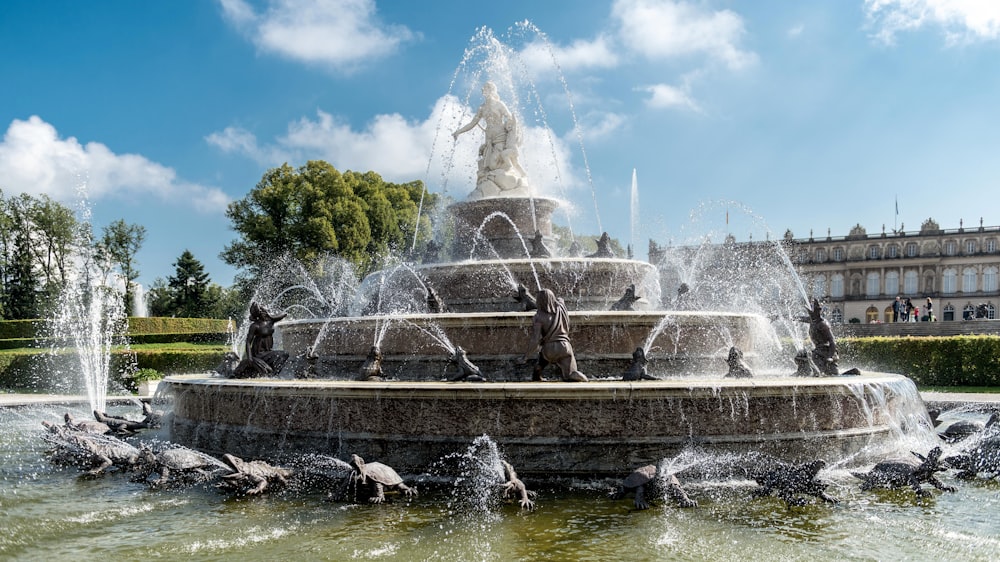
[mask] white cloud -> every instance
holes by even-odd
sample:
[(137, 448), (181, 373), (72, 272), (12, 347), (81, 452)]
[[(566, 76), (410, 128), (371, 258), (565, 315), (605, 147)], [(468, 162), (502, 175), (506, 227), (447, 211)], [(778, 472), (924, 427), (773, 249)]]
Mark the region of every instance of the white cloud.
[(625, 116), (617, 113), (600, 111), (596, 111), (584, 116), (580, 121), (580, 127), (584, 140), (598, 140), (610, 137), (614, 133), (619, 130), (626, 124), (627, 120)]
[(804, 25), (800, 23), (793, 26), (787, 31), (787, 35), (792, 38), (795, 38), (801, 36), (804, 30)]
[[(375, 171), (389, 181), (406, 182), (418, 179), (426, 181), (430, 190), (439, 191), (446, 185), (448, 192), (461, 198), (473, 189), (476, 175), (476, 160), (481, 134), (464, 134), (454, 142), (450, 134), (471, 118), (471, 110), (462, 106), (456, 97), (446, 95), (438, 99), (426, 121), (411, 122), (396, 114), (377, 115), (363, 130), (357, 130), (329, 113), (318, 111), (315, 118), (302, 118), (288, 125), (287, 133), (269, 142), (261, 142), (249, 131), (232, 127), (208, 136), (206, 141), (224, 151), (249, 156), (265, 166), (276, 166), (282, 162), (303, 163), (310, 159), (324, 159), (340, 170)], [(525, 126), (520, 161), (529, 174), (530, 181), (540, 195), (560, 196), (564, 191), (578, 186), (577, 175), (571, 165), (571, 146), (547, 128)]]
[(656, 84), (639, 88), (640, 91), (645, 91), (651, 94), (650, 98), (646, 100), (647, 105), (653, 108), (682, 108), (701, 113), (701, 109), (685, 89), (679, 88), (664, 84)]
[(417, 35), (404, 26), (383, 24), (377, 17), (374, 0), (269, 0), (267, 8), (259, 14), (244, 0), (219, 0), (226, 19), (249, 37), (260, 50), (306, 62), (324, 64), (343, 70), (349, 70), (392, 53), (403, 43), (415, 39)]
[(525, 46), (519, 54), (521, 59), (532, 75), (541, 78), (551, 75), (554, 60), (562, 71), (569, 71), (588, 68), (611, 68), (618, 65), (619, 59), (609, 38), (602, 35), (591, 41), (577, 40), (568, 46), (561, 46), (542, 41), (535, 41)]
[(720, 61), (732, 69), (739, 69), (756, 63), (758, 57), (755, 53), (741, 49), (739, 43), (745, 32), (742, 18), (731, 10), (711, 11), (697, 4), (660, 0), (616, 0), (612, 9), (612, 15), (619, 23), (619, 38), (628, 48), (649, 58), (654, 59), (701, 55)]
[(137, 195), (153, 195), (163, 200), (191, 206), (202, 212), (222, 212), (230, 199), (220, 190), (178, 180), (174, 170), (136, 154), (115, 154), (104, 144), (93, 142), (82, 144), (74, 137), (60, 138), (55, 127), (35, 115), (24, 121), (15, 119), (11, 122), (0, 145), (0, 186), (15, 193), (44, 194), (61, 201), (75, 201), (77, 187), (85, 181), (90, 199), (113, 198), (124, 198)]
[(943, 30), (948, 44), (953, 45), (978, 40), (995, 40), (1000, 38), (1000, 3), (995, 0), (865, 0), (865, 11), (870, 24), (874, 29), (874, 38), (889, 45), (894, 44), (896, 33), (916, 30), (926, 26), (938, 26)]

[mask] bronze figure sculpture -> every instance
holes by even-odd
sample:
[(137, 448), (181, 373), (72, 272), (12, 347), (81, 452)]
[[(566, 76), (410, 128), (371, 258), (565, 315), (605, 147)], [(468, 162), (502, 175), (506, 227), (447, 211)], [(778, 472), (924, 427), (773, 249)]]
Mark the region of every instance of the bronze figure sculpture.
[(286, 352), (273, 349), (274, 324), (285, 317), (286, 313), (272, 314), (255, 302), (250, 305), (249, 318), (250, 322), (245, 345), (245, 356), (233, 371), (233, 378), (252, 378), (276, 375), (289, 357)]
[(537, 308), (533, 322), (533, 333), (527, 350), (523, 358), (522, 363), (537, 355), (537, 360), (532, 377), (535, 382), (544, 380), (542, 376), (544, 369), (550, 364), (556, 364), (560, 369), (563, 381), (572, 382), (587, 382), (587, 377), (578, 370), (574, 352), (568, 336), (570, 326), (569, 317), (564, 302), (556, 297), (550, 289), (541, 289), (535, 297)]

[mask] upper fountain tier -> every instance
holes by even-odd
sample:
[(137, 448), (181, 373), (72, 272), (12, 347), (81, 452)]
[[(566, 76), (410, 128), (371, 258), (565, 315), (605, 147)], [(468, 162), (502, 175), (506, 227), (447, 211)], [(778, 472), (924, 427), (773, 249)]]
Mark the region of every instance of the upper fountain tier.
[(660, 293), (656, 268), (647, 262), (602, 255), (560, 257), (552, 254), (556, 244), (551, 217), (560, 204), (555, 199), (523, 197), (491, 197), (463, 201), (448, 207), (455, 222), (454, 255), (469, 257), (454, 263), (429, 263), (415, 269), (452, 312), (496, 312), (524, 310), (511, 296), (521, 284), (532, 294), (540, 288), (548, 288), (564, 299), (569, 310), (608, 310), (632, 284), (641, 300), (632, 305), (638, 309), (654, 307), (659, 303)]

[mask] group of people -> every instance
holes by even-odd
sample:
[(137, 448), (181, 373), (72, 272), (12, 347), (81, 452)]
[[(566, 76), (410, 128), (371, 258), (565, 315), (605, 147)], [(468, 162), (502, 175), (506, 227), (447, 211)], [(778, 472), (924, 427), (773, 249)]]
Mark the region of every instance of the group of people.
[[(915, 306), (910, 298), (903, 298), (898, 295), (892, 305), (892, 322), (916, 322), (922, 320), (920, 306)], [(927, 297), (925, 306), (923, 310), (923, 316), (929, 321), (934, 321), (932, 298)]]

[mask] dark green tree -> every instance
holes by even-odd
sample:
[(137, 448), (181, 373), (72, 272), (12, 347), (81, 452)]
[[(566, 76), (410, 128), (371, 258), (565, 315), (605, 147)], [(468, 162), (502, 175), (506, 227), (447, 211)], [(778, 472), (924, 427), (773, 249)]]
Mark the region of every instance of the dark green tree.
[(171, 289), (163, 278), (157, 277), (146, 292), (146, 301), (149, 314), (154, 317), (171, 317), (174, 313), (174, 298)]
[[(246, 197), (230, 204), (227, 214), (240, 238), (227, 246), (220, 256), (224, 261), (245, 271), (244, 286), (261, 276), (270, 260), (284, 253), (309, 266), (322, 256), (333, 254), (351, 261), (360, 273), (364, 274), (379, 266), (389, 251), (405, 251), (415, 229), (419, 229), (418, 238), (425, 241), (431, 232), (430, 217), (437, 197), (424, 193), (423, 183), (394, 184), (386, 182), (376, 173), (340, 172), (324, 161), (310, 161), (296, 170), (287, 164), (267, 171), (257, 185)], [(423, 193), (425, 210), (418, 223), (417, 206)]]
[(98, 253), (119, 269), (125, 282), (125, 308), (128, 315), (132, 314), (132, 303), (134, 291), (133, 282), (138, 278), (140, 273), (137, 267), (136, 255), (144, 242), (146, 233), (145, 227), (134, 224), (128, 224), (120, 219), (103, 228), (103, 237), (98, 243)]
[(174, 262), (175, 274), (168, 278), (168, 285), (172, 291), (173, 299), (174, 314), (179, 317), (203, 317), (207, 315), (213, 303), (209, 301), (208, 289), (210, 282), (209, 276), (204, 270), (204, 266), (190, 251), (185, 249), (179, 258)]

